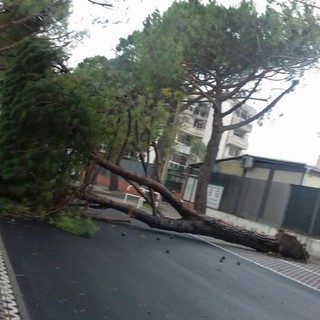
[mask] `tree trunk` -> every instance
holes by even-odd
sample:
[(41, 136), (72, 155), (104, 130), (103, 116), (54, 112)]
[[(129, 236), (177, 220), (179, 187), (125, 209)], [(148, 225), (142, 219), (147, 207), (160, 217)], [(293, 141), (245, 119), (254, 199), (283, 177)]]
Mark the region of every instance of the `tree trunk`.
[[(262, 252), (278, 253), (288, 258), (306, 262), (309, 256), (307, 252), (294, 236), (280, 233), (274, 237), (264, 235), (228, 224), (219, 219), (214, 218), (203, 215), (198, 215), (192, 219), (175, 219), (159, 217), (127, 205), (109, 200), (96, 195), (91, 194), (86, 198), (91, 202), (98, 204), (105, 208), (112, 208), (126, 213), (129, 218), (134, 218), (145, 223), (152, 228), (154, 228), (182, 233), (188, 233), (207, 236), (225, 241), (242, 245), (256, 250)], [(93, 213), (92, 215), (94, 219), (110, 221), (110, 219)], [(124, 222), (128, 222), (127, 218)]]
[(162, 137), (160, 137), (158, 141), (154, 146), (157, 150), (156, 151), (156, 156), (151, 174), (151, 177), (155, 180), (159, 182), (161, 182), (161, 180), (163, 172), (165, 165), (166, 157), (168, 156), (168, 152)]
[[(260, 252), (278, 252), (280, 243), (279, 239), (260, 234), (237, 227), (226, 223), (221, 220), (203, 215), (199, 216), (195, 219), (180, 219), (162, 218), (148, 213), (130, 206), (103, 198), (98, 195), (89, 195), (87, 199), (93, 203), (99, 204), (106, 208), (112, 208), (128, 214), (130, 218), (134, 218), (145, 223), (150, 227), (154, 228), (182, 233), (188, 233), (208, 236), (223, 240), (232, 243), (236, 243), (256, 250)], [(93, 214), (94, 218), (99, 219), (100, 215)]]
[[(102, 159), (99, 153), (92, 153), (91, 158), (99, 165), (126, 179), (148, 187), (161, 194), (162, 197), (181, 215), (182, 219), (173, 219), (165, 218), (150, 214), (125, 204), (116, 202), (91, 194), (83, 196), (84, 200), (88, 198), (89, 202), (100, 204), (105, 208), (113, 208), (128, 214), (129, 217), (135, 218), (147, 224), (151, 227), (179, 232), (197, 234), (209, 236), (226, 241), (243, 245), (262, 252), (273, 252), (282, 254), (286, 257), (292, 258), (297, 260), (306, 261), (308, 257), (308, 254), (301, 244), (292, 236), (281, 235), (274, 238), (233, 226), (218, 219), (212, 218), (196, 212), (184, 205), (177, 199), (161, 183), (146, 177), (140, 176), (124, 169), (107, 160)], [(103, 220), (103, 218), (96, 217)]]
[(171, 112), (161, 136), (158, 140), (156, 148), (157, 148), (156, 156), (156, 160), (153, 168), (152, 177), (159, 182), (165, 183), (167, 171), (167, 166), (173, 141), (175, 140), (176, 130), (178, 118), (181, 106), (181, 102), (175, 100), (170, 102)]
[(197, 188), (195, 196), (194, 208), (197, 212), (205, 214), (207, 205), (207, 191), (210, 181), (215, 161), (216, 160), (222, 135), (222, 117), (220, 111), (214, 110), (213, 120), (212, 133), (208, 145), (203, 164), (201, 166), (199, 174)]
[(109, 190), (111, 191), (115, 191), (119, 190), (119, 186), (118, 184), (119, 180), (119, 176), (117, 175), (112, 172), (110, 172), (110, 177)]
[[(119, 175), (116, 174), (111, 171), (110, 172), (110, 177), (109, 190), (112, 191), (118, 191), (119, 189)], [(119, 166), (123, 157), (125, 153), (125, 147), (127, 143), (125, 142), (123, 146), (121, 151), (119, 153), (115, 158), (116, 159), (112, 159), (112, 156), (110, 160), (111, 161), (112, 161), (118, 166)]]

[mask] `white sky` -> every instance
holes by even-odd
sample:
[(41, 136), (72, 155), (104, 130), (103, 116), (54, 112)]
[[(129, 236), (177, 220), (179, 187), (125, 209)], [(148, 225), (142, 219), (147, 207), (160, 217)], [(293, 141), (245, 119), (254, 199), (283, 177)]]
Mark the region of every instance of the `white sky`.
[[(319, 73), (309, 72), (304, 79), (301, 79), (297, 89), (278, 103), (271, 116), (272, 120), (265, 120), (262, 128), (255, 123), (249, 138), (249, 148), (247, 152), (254, 155), (292, 161), (303, 162), (314, 166), (320, 153), (320, 138), (317, 133), (320, 132), (320, 102)], [(72, 22), (78, 29), (89, 29), (91, 38), (87, 38), (72, 51), (71, 64), (75, 65), (84, 59), (95, 55), (114, 56), (114, 49), (120, 37), (126, 37), (135, 30), (142, 28), (142, 21), (157, 8), (162, 12), (174, 1), (170, 0), (119, 0), (116, 4), (116, 9), (106, 10), (98, 6), (93, 6), (86, 0), (74, 0), (74, 12)], [(92, 25), (92, 19), (98, 16), (103, 16), (110, 21), (104, 28), (100, 25)], [(219, 2), (227, 5), (240, 2), (237, 0), (220, 0)], [(261, 0), (257, 1), (261, 5)]]

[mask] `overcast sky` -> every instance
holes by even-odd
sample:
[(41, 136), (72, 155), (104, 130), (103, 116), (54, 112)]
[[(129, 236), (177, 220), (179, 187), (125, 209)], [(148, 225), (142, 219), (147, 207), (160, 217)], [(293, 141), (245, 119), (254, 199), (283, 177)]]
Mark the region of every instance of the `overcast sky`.
[[(263, 127), (254, 124), (253, 131), (250, 135), (248, 152), (253, 155), (306, 163), (315, 166), (320, 150), (320, 139), (317, 134), (320, 130), (320, 103), (319, 74), (311, 71), (305, 78), (300, 80), (299, 88), (282, 100), (271, 115), (272, 119), (264, 121)], [(90, 37), (86, 39), (74, 49), (70, 61), (73, 66), (87, 57), (98, 55), (110, 57), (114, 56), (114, 49), (120, 37), (125, 37), (137, 29), (142, 29), (142, 21), (157, 8), (162, 12), (174, 1), (170, 0), (119, 0), (116, 4), (116, 8), (111, 10), (104, 10), (98, 6), (93, 6), (86, 0), (74, 0), (74, 11), (72, 23), (78, 29), (88, 28), (90, 32)], [(110, 21), (104, 27), (92, 23), (93, 18), (102, 15)], [(238, 2), (238, 0), (222, 0), (218, 2), (227, 5)], [(258, 0), (260, 6), (262, 1)]]

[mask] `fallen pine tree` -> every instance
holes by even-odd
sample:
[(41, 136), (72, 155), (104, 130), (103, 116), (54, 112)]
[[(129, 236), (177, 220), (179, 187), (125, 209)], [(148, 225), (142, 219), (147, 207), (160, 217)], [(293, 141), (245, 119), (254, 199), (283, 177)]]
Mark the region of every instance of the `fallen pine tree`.
[[(183, 233), (188, 233), (208, 236), (225, 241), (242, 245), (254, 249), (259, 252), (279, 254), (283, 257), (290, 258), (301, 261), (307, 261), (309, 255), (301, 243), (293, 236), (281, 231), (273, 237), (262, 234), (231, 225), (221, 220), (207, 216), (203, 213), (197, 212), (186, 206), (171, 194), (171, 192), (160, 183), (150, 178), (135, 174), (102, 158), (98, 153), (92, 153), (91, 158), (98, 165), (118, 175), (131, 182), (138, 190), (138, 186), (142, 185), (149, 188), (151, 196), (153, 191), (159, 192), (162, 196), (180, 215), (181, 219), (174, 219), (166, 217), (154, 206), (154, 202), (152, 196), (147, 200), (151, 205), (153, 209), (153, 214), (148, 213), (141, 209), (135, 208), (129, 205), (113, 201), (105, 197), (100, 196), (91, 192), (80, 195), (91, 204), (97, 204), (102, 208), (112, 208), (121, 211), (127, 215), (125, 221), (129, 221), (134, 218), (145, 223), (152, 228), (167, 230)], [(93, 213), (93, 217), (100, 220), (109, 220)]]

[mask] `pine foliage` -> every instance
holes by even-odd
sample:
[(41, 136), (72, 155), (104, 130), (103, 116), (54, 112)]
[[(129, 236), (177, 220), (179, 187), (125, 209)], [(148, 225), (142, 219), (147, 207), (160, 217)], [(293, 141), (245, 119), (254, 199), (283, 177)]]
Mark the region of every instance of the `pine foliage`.
[(0, 193), (11, 200), (23, 203), (32, 208), (49, 208), (55, 206), (65, 196), (72, 174), (77, 173), (85, 153), (85, 143), (90, 137), (90, 126), (88, 113), (80, 106), (76, 95), (64, 90), (67, 75), (63, 74), (64, 68), (62, 62), (63, 56), (61, 50), (45, 38), (36, 37), (28, 39), (16, 47), (15, 61), (4, 76), (1, 88), (0, 141)]

